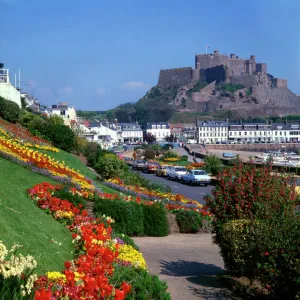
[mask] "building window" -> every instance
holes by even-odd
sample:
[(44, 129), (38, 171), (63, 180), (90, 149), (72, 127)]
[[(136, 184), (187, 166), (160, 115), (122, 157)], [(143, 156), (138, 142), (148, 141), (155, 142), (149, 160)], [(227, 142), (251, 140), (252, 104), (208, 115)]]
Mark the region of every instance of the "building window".
[(61, 110), (60, 113), (60, 115), (65, 116), (65, 110)]
[(239, 132), (239, 135), (241, 135), (241, 132)]

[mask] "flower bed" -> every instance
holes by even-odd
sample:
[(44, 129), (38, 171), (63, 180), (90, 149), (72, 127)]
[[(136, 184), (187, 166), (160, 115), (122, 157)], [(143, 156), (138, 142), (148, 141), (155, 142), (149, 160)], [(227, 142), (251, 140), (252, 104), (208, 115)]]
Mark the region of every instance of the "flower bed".
[[(131, 289), (130, 285), (124, 281), (120, 289), (116, 288), (109, 283), (109, 278), (113, 275), (114, 269), (114, 264), (119, 263), (123, 266), (127, 264), (133, 266), (145, 269), (146, 264), (141, 254), (136, 250), (122, 242), (120, 238), (116, 239), (111, 239), (112, 229), (110, 225), (113, 221), (110, 217), (104, 217), (95, 219), (88, 216), (87, 212), (80, 207), (77, 207), (68, 201), (53, 197), (52, 194), (63, 186), (46, 183), (42, 183), (28, 190), (29, 195), (36, 205), (50, 214), (56, 219), (66, 224), (72, 235), (74, 246), (78, 255), (74, 261), (65, 262), (65, 270), (62, 272), (49, 272), (44, 276), (40, 277), (35, 283), (35, 299), (59, 299), (68, 296), (68, 299), (115, 299), (119, 300), (124, 299)], [(86, 198), (91, 196), (87, 193), (82, 193), (73, 188), (71, 192), (81, 195)]]
[(34, 150), (27, 146), (19, 143), (18, 140), (11, 138), (8, 135), (0, 134), (0, 156), (1, 156), (13, 162), (23, 166), (29, 168), (33, 171), (52, 178), (61, 182), (66, 182), (74, 184), (81, 187), (91, 189), (95, 189), (90, 179), (86, 178), (78, 172), (66, 166), (64, 162), (56, 161), (48, 155), (40, 153), (38, 150)]
[(3, 135), (12, 139), (13, 139), (21, 144), (26, 146), (30, 148), (34, 148), (44, 150), (56, 152), (59, 152), (59, 149), (53, 147), (50, 143), (43, 139), (39, 137), (34, 136), (26, 129), (22, 127), (15, 124), (10, 123), (0, 118), (0, 136)]
[(131, 195), (137, 197), (147, 200), (154, 201), (158, 201), (158, 200), (162, 201), (165, 205), (166, 209), (171, 211), (183, 209), (186, 210), (193, 210), (202, 214), (203, 215), (210, 215), (206, 207), (196, 201), (179, 194), (163, 193), (155, 191), (151, 191), (145, 188), (138, 186), (128, 186), (123, 184), (122, 180), (118, 179), (112, 179), (105, 182), (104, 181), (104, 185), (108, 186), (114, 189)]

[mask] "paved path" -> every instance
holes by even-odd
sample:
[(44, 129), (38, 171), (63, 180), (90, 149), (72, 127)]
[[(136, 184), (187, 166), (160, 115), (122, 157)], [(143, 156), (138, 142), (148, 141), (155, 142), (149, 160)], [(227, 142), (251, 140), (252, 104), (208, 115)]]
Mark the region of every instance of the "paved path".
[(173, 300), (204, 299), (237, 299), (226, 289), (221, 287), (215, 275), (223, 273), (223, 261), (219, 253), (218, 247), (212, 243), (212, 239), (211, 234), (177, 234), (164, 237), (154, 238), (156, 237), (137, 237), (133, 239), (140, 248), (148, 265), (148, 268), (151, 273), (159, 275), (160, 279), (167, 281), (170, 293)]

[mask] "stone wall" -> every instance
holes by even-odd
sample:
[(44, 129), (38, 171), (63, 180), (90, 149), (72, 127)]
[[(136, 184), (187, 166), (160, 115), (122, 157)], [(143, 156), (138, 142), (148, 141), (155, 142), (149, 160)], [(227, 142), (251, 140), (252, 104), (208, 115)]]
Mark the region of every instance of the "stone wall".
[(257, 75), (242, 75), (240, 76), (231, 76), (230, 80), (231, 84), (241, 84), (245, 86), (243, 87), (250, 88), (252, 86), (253, 86), (257, 85), (258, 77)]
[(241, 75), (245, 73), (245, 60), (241, 59), (229, 59), (229, 62), (228, 67), (230, 71), (230, 75), (233, 76)]
[(227, 55), (218, 54), (212, 53), (214, 54), (206, 54), (196, 55), (195, 62), (195, 68), (198, 68), (196, 67), (200, 65), (200, 69), (206, 69), (221, 65), (228, 65), (228, 61), (229, 59)]
[(264, 63), (257, 63), (256, 66), (256, 71), (264, 74), (267, 74), (267, 65)]
[(300, 144), (298, 143), (285, 143), (283, 144), (225, 144), (227, 145), (219, 144), (220, 145), (214, 144), (207, 144), (206, 147), (207, 150), (227, 150), (244, 151), (263, 152), (271, 150), (278, 151), (278, 149), (282, 149), (282, 145), (283, 146), (285, 147), (285, 151), (289, 151), (298, 150), (300, 149)]
[(221, 82), (225, 82), (226, 74), (225, 70), (225, 66), (223, 65), (219, 65), (221, 66), (217, 66), (210, 68), (206, 69), (205, 72), (205, 76), (206, 82), (210, 83), (214, 81), (216, 81), (217, 84)]
[(272, 87), (277, 88), (283, 88), (287, 89), (287, 80), (283, 79), (276, 78), (272, 79), (271, 78)]
[(165, 87), (169, 86), (173, 87), (177, 87), (188, 84), (192, 81), (192, 69), (191, 67), (188, 67), (184, 68), (178, 68), (174, 69), (160, 70), (158, 84), (158, 86)]
[(214, 81), (205, 87), (200, 90), (202, 91), (192, 93), (192, 100), (197, 102), (201, 102), (209, 100), (210, 97), (212, 93), (212, 90), (215, 88), (216, 82)]

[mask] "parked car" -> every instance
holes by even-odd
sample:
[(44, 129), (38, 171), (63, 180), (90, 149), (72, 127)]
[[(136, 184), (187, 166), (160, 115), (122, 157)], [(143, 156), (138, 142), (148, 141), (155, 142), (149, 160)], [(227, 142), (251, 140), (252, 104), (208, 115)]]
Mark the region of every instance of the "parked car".
[(211, 182), (211, 178), (205, 171), (201, 170), (189, 170), (181, 177), (182, 183), (187, 183), (191, 185), (196, 184), (201, 185), (202, 183), (205, 187), (206, 186)]
[(181, 180), (181, 176), (185, 174), (186, 173), (186, 169), (185, 167), (177, 166), (173, 166), (175, 167), (171, 167), (168, 171), (167, 169), (167, 178), (169, 179), (173, 179), (178, 181)]
[(204, 161), (200, 158), (195, 158), (192, 160), (196, 163), (199, 163)]
[(147, 161), (144, 165), (142, 169), (142, 172), (146, 172), (150, 173), (151, 172), (155, 173), (158, 167), (159, 167), (159, 163), (158, 163), (154, 161)]
[(171, 166), (169, 165), (159, 165), (159, 166), (156, 170), (156, 175), (161, 177), (162, 176), (167, 176), (167, 170), (171, 168)]
[(142, 170), (146, 162), (145, 160), (135, 160), (132, 165), (132, 167), (133, 169)]
[(235, 156), (233, 153), (229, 152), (223, 152), (223, 155), (221, 155), (225, 158), (234, 158)]
[(134, 160), (133, 159), (133, 158), (128, 157), (124, 157), (124, 161), (125, 161), (127, 165), (132, 166)]

